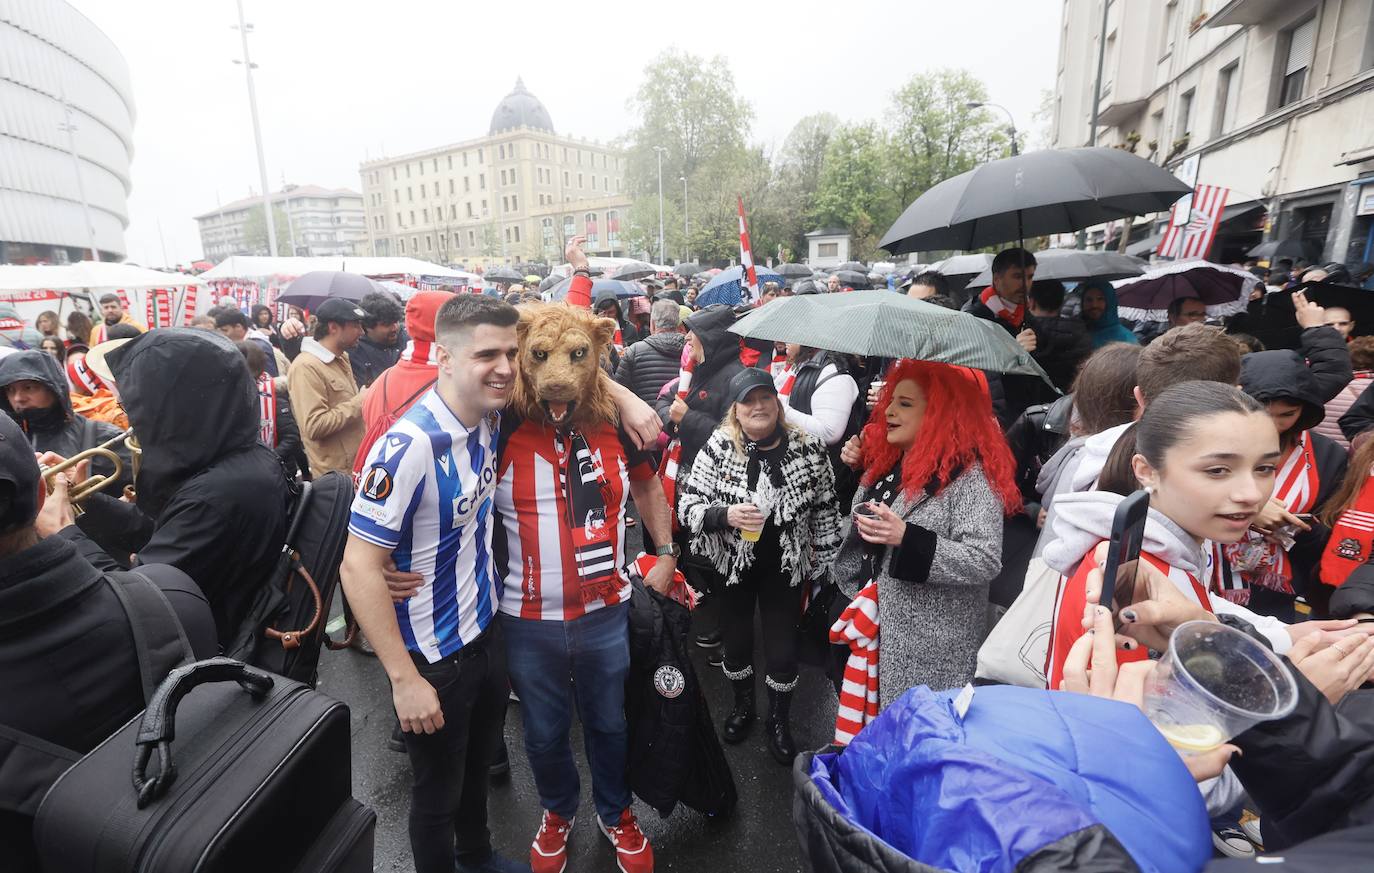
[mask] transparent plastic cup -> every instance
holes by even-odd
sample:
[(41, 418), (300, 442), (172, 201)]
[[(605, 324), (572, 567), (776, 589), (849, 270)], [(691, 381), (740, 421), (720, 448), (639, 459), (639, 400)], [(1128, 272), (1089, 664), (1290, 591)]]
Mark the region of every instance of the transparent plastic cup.
[(1298, 688), (1286, 665), (1266, 647), (1244, 633), (1213, 621), (1186, 622), (1173, 631), (1169, 648), (1146, 683), (1143, 704), (1145, 714), (1170, 743), (1184, 755), (1208, 752), (1262, 721), (1285, 717), (1295, 708)]

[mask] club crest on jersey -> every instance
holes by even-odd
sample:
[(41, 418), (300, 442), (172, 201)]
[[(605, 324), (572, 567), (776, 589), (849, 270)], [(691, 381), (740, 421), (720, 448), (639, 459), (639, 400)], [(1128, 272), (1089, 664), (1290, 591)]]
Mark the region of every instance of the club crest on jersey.
[(373, 465), (363, 476), (360, 487), (360, 491), (364, 497), (375, 502), (384, 502), (391, 494), (394, 488), (394, 481), (391, 474), (383, 465)]
[(1359, 541), (1353, 538), (1342, 538), (1336, 549), (1336, 554), (1341, 558), (1349, 560), (1359, 560), (1361, 556), (1361, 547)]
[(669, 699), (674, 699), (680, 696), (685, 689), (685, 676), (677, 667), (670, 665), (665, 665), (660, 667), (654, 672), (653, 681), (655, 690), (662, 696)]

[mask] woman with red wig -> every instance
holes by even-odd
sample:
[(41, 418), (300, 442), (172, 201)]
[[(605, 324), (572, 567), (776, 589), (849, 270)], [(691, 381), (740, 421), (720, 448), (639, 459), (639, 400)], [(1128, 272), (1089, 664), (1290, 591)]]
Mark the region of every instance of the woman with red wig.
[(831, 572), (842, 593), (851, 598), (875, 580), (882, 633), (878, 661), (878, 704), (881, 709), (912, 686), (924, 684), (937, 689), (960, 686), (973, 680), (977, 651), (985, 636), (989, 581), (1000, 571), (1002, 518), (1019, 510), (1021, 501), (1014, 477), (1014, 460), (994, 415), (984, 374), (964, 367), (905, 359), (894, 363), (864, 431), (846, 444), (841, 460), (862, 472), (853, 507), (865, 505), (871, 516), (856, 512), (846, 521), (843, 542)]

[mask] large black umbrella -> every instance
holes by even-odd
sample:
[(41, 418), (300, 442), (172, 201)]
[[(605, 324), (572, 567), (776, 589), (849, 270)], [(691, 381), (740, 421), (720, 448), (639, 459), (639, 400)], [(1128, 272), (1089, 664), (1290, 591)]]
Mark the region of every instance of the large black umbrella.
[(327, 299), (333, 297), (355, 301), (359, 301), (368, 294), (382, 289), (366, 276), (338, 271), (313, 271), (304, 274), (290, 282), (277, 298), (277, 302), (313, 310)]
[(532, 275), (537, 275), (543, 278), (549, 276), (551, 267), (547, 264), (541, 263), (519, 263), (514, 269), (525, 277)]
[(849, 286), (855, 289), (867, 289), (869, 286), (869, 279), (866, 272), (862, 272), (847, 270), (838, 270), (831, 275), (837, 276), (842, 285)]
[(524, 283), (524, 275), (509, 267), (500, 266), (494, 268), (488, 269), (483, 275), (484, 280), (489, 283)]
[(800, 279), (809, 278), (813, 276), (814, 272), (811, 268), (803, 264), (791, 263), (783, 263), (774, 268), (775, 272), (784, 277), (784, 279), (790, 282)]
[[(1145, 263), (1139, 259), (1114, 252), (1086, 251), (1071, 249), (1052, 249), (1034, 253), (1037, 263), (1034, 280), (1082, 281), (1092, 278), (1112, 280), (1138, 276), (1145, 272)], [(990, 265), (968, 283), (968, 287), (985, 287), (993, 283)]]
[(702, 271), (702, 267), (692, 261), (687, 263), (679, 263), (673, 267), (673, 273), (679, 276), (686, 277), (691, 277)]
[(893, 255), (916, 251), (971, 250), (1035, 236), (1069, 232), (1116, 219), (1162, 211), (1192, 189), (1160, 166), (1114, 147), (1044, 150), (993, 161), (938, 184), (926, 191), (902, 213), (879, 244)]
[(656, 267), (645, 262), (632, 261), (619, 267), (609, 278), (618, 281), (632, 281), (646, 278), (656, 275), (658, 271)]
[(1247, 256), (1259, 259), (1272, 261), (1282, 258), (1316, 260), (1317, 254), (1315, 247), (1302, 239), (1290, 238), (1279, 240), (1271, 240), (1258, 245), (1247, 252)]

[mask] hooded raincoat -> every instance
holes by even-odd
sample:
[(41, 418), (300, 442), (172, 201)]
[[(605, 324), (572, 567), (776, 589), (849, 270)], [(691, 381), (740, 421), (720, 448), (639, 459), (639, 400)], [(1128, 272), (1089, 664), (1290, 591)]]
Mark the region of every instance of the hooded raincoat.
[(1113, 342), (1123, 342), (1134, 345), (1139, 345), (1139, 337), (1119, 321), (1117, 294), (1110, 282), (1101, 280), (1089, 280), (1079, 287), (1084, 291), (1090, 288), (1102, 291), (1106, 304), (1106, 308), (1102, 316), (1095, 320), (1084, 318), (1094, 349)]
[[(697, 365), (692, 378), (691, 390), (686, 401), (688, 410), (675, 428), (682, 447), (680, 481), (685, 481), (692, 461), (720, 424), (732, 400), (727, 390), (731, 379), (745, 367), (740, 360), (739, 337), (728, 330), (735, 320), (734, 310), (728, 306), (720, 304), (706, 307), (687, 319), (686, 327), (701, 340), (705, 359)], [(659, 401), (657, 408), (667, 430), (674, 430), (669, 414), (675, 395), (670, 394)]]
[(144, 456), (136, 484), (136, 506), (98, 494), (89, 501), (79, 523), (63, 530), (98, 569), (118, 568), (101, 546), (116, 554), (134, 553), (135, 562), (170, 564), (192, 577), (209, 601), (221, 645), (233, 637), (258, 587), (268, 581), (285, 539), (290, 489), (277, 454), (259, 442), (259, 408), (257, 387), (237, 346), (218, 333), (188, 328), (169, 328), (146, 333), (111, 353), (107, 358)]

